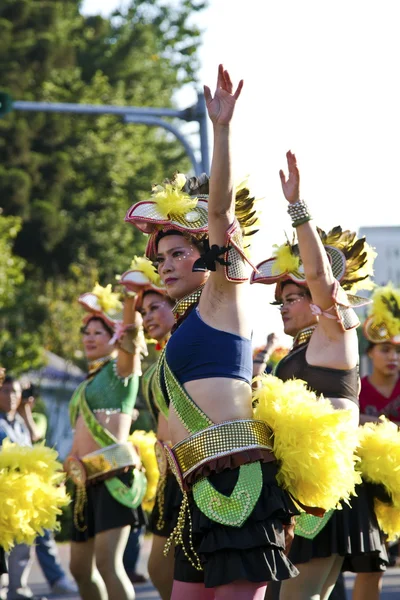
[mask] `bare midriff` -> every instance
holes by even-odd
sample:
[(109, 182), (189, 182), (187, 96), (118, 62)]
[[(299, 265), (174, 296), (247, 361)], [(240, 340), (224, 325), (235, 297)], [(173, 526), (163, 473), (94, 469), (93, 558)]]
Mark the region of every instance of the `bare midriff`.
[[(130, 415), (121, 413), (108, 415), (104, 413), (97, 413), (96, 418), (98, 422), (121, 442), (127, 441), (131, 424), (131, 419)], [(99, 445), (95, 441), (87, 428), (81, 415), (79, 415), (76, 422), (72, 453), (76, 457), (80, 458), (99, 449)]]
[[(183, 386), (198, 407), (206, 414), (213, 423), (242, 419), (248, 419), (252, 418), (252, 402), (250, 385), (244, 381), (225, 378), (211, 378), (188, 382)], [(169, 431), (173, 445), (185, 438), (190, 434), (183, 425), (171, 403), (169, 415)]]

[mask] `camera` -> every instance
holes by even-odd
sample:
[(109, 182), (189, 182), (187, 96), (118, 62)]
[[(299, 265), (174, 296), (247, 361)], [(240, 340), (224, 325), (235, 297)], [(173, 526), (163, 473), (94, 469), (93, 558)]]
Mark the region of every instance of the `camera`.
[(30, 383), (29, 387), (23, 389), (22, 392), (22, 402), (26, 402), (28, 401), (30, 397), (35, 397), (36, 395), (36, 389), (34, 385)]

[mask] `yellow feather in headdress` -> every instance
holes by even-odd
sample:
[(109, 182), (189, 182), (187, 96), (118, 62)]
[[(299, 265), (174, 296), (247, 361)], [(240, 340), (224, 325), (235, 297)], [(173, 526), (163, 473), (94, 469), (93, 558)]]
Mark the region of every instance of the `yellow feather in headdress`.
[(261, 381), (262, 387), (253, 391), (254, 418), (264, 420), (273, 430), (273, 451), (280, 465), (277, 477), (278, 483), (292, 494), (294, 498), (306, 505), (329, 509), (336, 508), (340, 500), (347, 500), (354, 493), (355, 485), (361, 482), (361, 478), (354, 468), (354, 453), (357, 443), (357, 434), (350, 411), (334, 409), (328, 400), (308, 390), (304, 381), (294, 379), (284, 382), (270, 375), (255, 378), (255, 381)]
[(153, 193), (151, 197), (153, 201), (157, 204), (157, 208), (161, 215), (165, 218), (176, 216), (183, 215), (194, 209), (196, 206), (198, 201), (196, 197), (192, 197), (181, 189), (185, 186), (186, 180), (185, 174), (176, 173), (171, 181), (167, 180), (163, 185), (159, 185), (153, 186)]
[(22, 543), (33, 544), (37, 534), (42, 535), (44, 529), (58, 529), (57, 517), (61, 512), (61, 508), (71, 502), (62, 483), (66, 477), (62, 470), (62, 465), (56, 459), (58, 454), (53, 450), (42, 445), (37, 445), (33, 447), (21, 447), (5, 439), (0, 452), (0, 544), (7, 552), (16, 543)]
[(386, 286), (376, 288), (371, 298), (372, 300), (372, 304), (369, 311), (374, 323), (378, 325), (384, 324), (391, 339), (400, 334), (400, 290), (395, 289), (390, 283)]
[(317, 229), (323, 244), (335, 247), (342, 251), (346, 260), (346, 269), (345, 274), (341, 282), (341, 286), (347, 291), (354, 293), (361, 288), (367, 290), (373, 288), (374, 284), (371, 278), (373, 274), (373, 264), (377, 254), (373, 248), (365, 241), (365, 238), (357, 238), (356, 234), (348, 230), (343, 231), (341, 227), (337, 226), (327, 233), (317, 227)]
[(274, 250), (273, 255), (276, 259), (272, 267), (272, 273), (277, 275), (283, 273), (294, 273), (298, 271), (300, 264), (300, 258), (293, 254), (291, 245), (288, 242), (280, 246), (276, 245), (273, 246)]
[(163, 287), (161, 279), (153, 264), (150, 260), (145, 257), (134, 256), (134, 258), (131, 263), (130, 269), (142, 272), (148, 279), (151, 283), (158, 287)]
[(92, 291), (93, 294), (97, 296), (99, 303), (101, 307), (104, 312), (109, 313), (117, 312), (121, 310), (123, 305), (119, 299), (119, 294), (112, 292), (112, 287), (110, 283), (105, 287), (101, 286), (97, 281)]
[(155, 449), (156, 436), (155, 436), (154, 432), (148, 432), (140, 430), (136, 430), (128, 438), (131, 443), (136, 447), (145, 471), (147, 482), (147, 486), (146, 493), (142, 502), (143, 509), (150, 512), (154, 505), (159, 477), (159, 471), (156, 458)]

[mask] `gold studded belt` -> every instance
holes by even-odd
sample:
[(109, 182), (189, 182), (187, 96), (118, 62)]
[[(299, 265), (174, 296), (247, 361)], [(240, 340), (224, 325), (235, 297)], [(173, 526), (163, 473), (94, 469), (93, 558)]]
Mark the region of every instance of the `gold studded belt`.
[(125, 442), (111, 445), (88, 454), (81, 458), (86, 474), (88, 482), (109, 476), (122, 469), (140, 465), (140, 459), (133, 445), (129, 442)]
[(262, 421), (250, 419), (231, 421), (213, 425), (184, 439), (172, 447), (172, 452), (179, 466), (183, 479), (200, 466), (218, 458), (253, 449), (261, 449), (272, 450), (272, 430)]

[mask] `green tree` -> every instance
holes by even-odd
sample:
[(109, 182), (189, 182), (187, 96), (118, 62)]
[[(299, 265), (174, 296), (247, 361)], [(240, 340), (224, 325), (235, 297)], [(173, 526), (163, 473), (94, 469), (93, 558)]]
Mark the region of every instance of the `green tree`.
[(0, 215), (0, 254), (1, 258), (0, 265), (0, 365), (16, 374), (23, 372), (32, 365), (39, 367), (42, 363), (42, 350), (40, 342), (40, 337), (34, 327), (30, 328), (26, 326), (29, 313), (20, 310), (25, 300), (27, 290), (24, 273), (25, 261), (13, 253), (13, 244), (21, 225), (21, 220), (16, 217), (7, 217)]
[[(73, 294), (78, 288), (73, 268), (85, 273), (94, 268), (102, 284), (115, 280), (113, 275), (128, 268), (132, 255), (144, 251), (145, 237), (124, 221), (125, 213), (131, 204), (149, 193), (150, 184), (177, 170), (187, 171), (191, 167), (179, 143), (163, 130), (134, 125), (126, 125), (114, 116), (80, 116), (52, 113), (24, 113), (15, 111), (0, 120), (0, 189), (4, 214), (18, 216), (23, 224), (15, 242), (15, 252), (27, 262), (26, 300), (22, 301), (13, 317), (20, 324), (33, 327), (46, 347), (69, 357), (72, 349), (43, 324), (47, 320), (62, 331), (61, 321), (80, 318), (80, 307), (71, 308)], [(206, 6), (203, 1), (178, 0), (168, 3), (157, 0), (132, 0), (125, 12), (116, 12), (109, 18), (82, 16), (79, 12), (80, 0), (3, 0), (0, 6), (0, 79), (3, 89), (16, 99), (144, 106), (173, 106), (174, 93), (184, 84), (194, 80), (198, 68), (197, 51), (201, 33), (192, 23), (194, 14)], [(67, 318), (60, 307), (63, 302), (71, 311)]]

